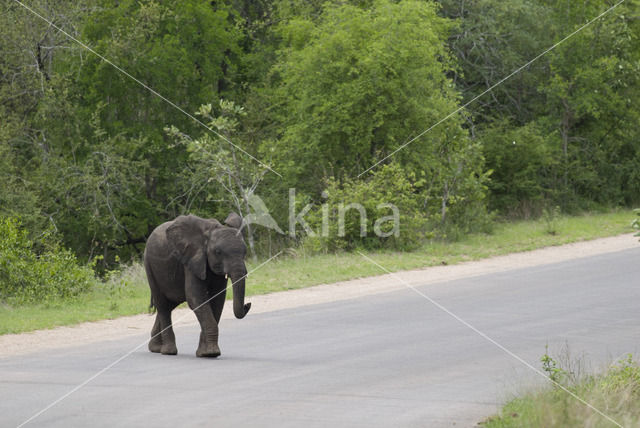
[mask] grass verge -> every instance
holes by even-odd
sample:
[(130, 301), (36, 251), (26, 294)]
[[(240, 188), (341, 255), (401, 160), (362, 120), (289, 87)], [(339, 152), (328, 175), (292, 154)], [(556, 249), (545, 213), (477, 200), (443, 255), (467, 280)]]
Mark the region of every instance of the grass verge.
[[(634, 216), (632, 210), (619, 210), (609, 213), (505, 223), (498, 223), (491, 234), (473, 234), (455, 242), (430, 241), (414, 252), (365, 252), (389, 270), (396, 271), (474, 260), (511, 253), (632, 232), (630, 222)], [(149, 304), (149, 293), (144, 271), (139, 263), (126, 268), (106, 282), (97, 284), (92, 291), (72, 300), (17, 307), (0, 306), (0, 334), (15, 333), (141, 313), (147, 312)], [(306, 287), (314, 285), (382, 274), (379, 268), (372, 264), (364, 262), (361, 256), (356, 253), (322, 254), (309, 255), (300, 250), (292, 250), (289, 255), (280, 257), (251, 274), (247, 283), (247, 294), (252, 295)]]
[(604, 373), (597, 375), (583, 376), (579, 379), (573, 380), (570, 372), (554, 367), (551, 375), (572, 392), (612, 419), (615, 423), (595, 411), (570, 395), (559, 387), (552, 387), (516, 398), (506, 404), (499, 415), (490, 418), (480, 424), (485, 428), (506, 428), (561, 427), (565, 428), (600, 427), (614, 427), (618, 426), (631, 427), (640, 427), (640, 367), (629, 355), (626, 359), (612, 366)]

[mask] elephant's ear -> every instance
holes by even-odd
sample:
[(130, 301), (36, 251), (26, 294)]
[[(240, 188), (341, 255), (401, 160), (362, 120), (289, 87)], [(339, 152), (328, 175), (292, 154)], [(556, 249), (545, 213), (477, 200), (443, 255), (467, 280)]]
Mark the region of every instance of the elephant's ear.
[(224, 222), (227, 226), (238, 229), (242, 226), (242, 218), (236, 213), (235, 212), (231, 212), (228, 216)]
[(203, 219), (193, 215), (185, 216), (181, 215), (166, 230), (167, 241), (174, 255), (195, 275), (202, 280), (206, 280), (206, 273), (207, 261), (206, 248), (209, 232), (220, 225), (217, 221)]

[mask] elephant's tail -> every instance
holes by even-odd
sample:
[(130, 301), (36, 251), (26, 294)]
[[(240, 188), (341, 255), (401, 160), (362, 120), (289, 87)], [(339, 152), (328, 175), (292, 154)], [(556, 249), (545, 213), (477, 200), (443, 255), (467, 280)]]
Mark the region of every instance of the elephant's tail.
[(150, 314), (154, 314), (156, 311), (156, 307), (153, 300), (153, 296), (152, 293), (150, 299), (149, 312)]
[(153, 291), (152, 283), (154, 282), (153, 274), (148, 262), (146, 249), (145, 248), (144, 257), (144, 266), (150, 288), (150, 302), (148, 310), (150, 314), (154, 314), (157, 309), (156, 305), (154, 304)]

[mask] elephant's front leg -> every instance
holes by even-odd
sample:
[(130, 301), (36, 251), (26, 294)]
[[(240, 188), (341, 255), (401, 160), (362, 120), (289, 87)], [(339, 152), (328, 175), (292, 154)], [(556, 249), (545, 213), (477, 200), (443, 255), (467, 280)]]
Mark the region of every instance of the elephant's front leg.
[(200, 339), (198, 348), (196, 352), (196, 356), (201, 357), (218, 357), (221, 353), (218, 344), (218, 337), (219, 335), (218, 326), (209, 305), (206, 304), (199, 308), (190, 305), (196, 314), (201, 327)]
[(213, 296), (210, 303), (215, 320), (219, 324), (222, 312), (225, 304), (226, 296), (227, 284), (227, 280), (225, 276), (219, 275), (213, 275), (213, 286), (211, 292)]
[(201, 332), (198, 349), (196, 353), (197, 357), (217, 357), (221, 354), (218, 344), (218, 338), (219, 334), (218, 325), (211, 309), (211, 306), (207, 300), (209, 296), (206, 285), (204, 282), (191, 275), (188, 276), (192, 277), (187, 279), (186, 290), (187, 300), (190, 307), (195, 313), (198, 320), (201, 326)]

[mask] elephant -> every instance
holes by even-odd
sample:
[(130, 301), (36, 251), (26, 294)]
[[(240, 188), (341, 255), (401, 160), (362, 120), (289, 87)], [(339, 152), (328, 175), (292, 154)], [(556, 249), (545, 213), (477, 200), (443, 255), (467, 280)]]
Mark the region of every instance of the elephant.
[(155, 228), (147, 240), (144, 255), (144, 264), (151, 292), (151, 305), (157, 312), (148, 347), (150, 351), (167, 355), (176, 355), (177, 351), (171, 318), (171, 311), (181, 303), (186, 301), (195, 314), (201, 327), (200, 338), (196, 356), (217, 358), (221, 353), (218, 344), (219, 331), (218, 326), (226, 298), (227, 278), (231, 279), (234, 297), (233, 309), (236, 319), (244, 318), (252, 305), (244, 302), (247, 270), (245, 265), (246, 247), (241, 233), (242, 219), (238, 214), (231, 212), (223, 224), (214, 219), (207, 219), (192, 215), (182, 215)]

